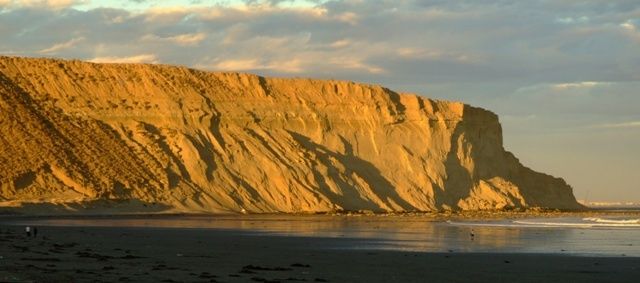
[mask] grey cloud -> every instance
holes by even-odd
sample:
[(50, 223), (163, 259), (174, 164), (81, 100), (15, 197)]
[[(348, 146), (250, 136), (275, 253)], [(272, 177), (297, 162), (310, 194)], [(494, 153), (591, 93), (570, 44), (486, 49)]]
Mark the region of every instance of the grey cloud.
[[(71, 9), (55, 10), (27, 7), (5, 11), (0, 18), (0, 33), (6, 40), (0, 41), (0, 50), (18, 52), (18, 54), (39, 56), (38, 51), (50, 49), (48, 55), (86, 59), (101, 57), (129, 57), (144, 54), (153, 54), (159, 62), (183, 64), (213, 69), (225, 62), (243, 62), (245, 68), (252, 59), (257, 69), (241, 69), (269, 75), (290, 75), (320, 77), (337, 77), (397, 86), (444, 85), (477, 83), (509, 86), (501, 89), (516, 89), (536, 84), (584, 81), (636, 81), (640, 79), (640, 55), (637, 51), (640, 42), (634, 41), (621, 24), (636, 23), (640, 17), (640, 5), (635, 1), (619, 1), (607, 4), (600, 1), (530, 1), (514, 3), (510, 1), (383, 1), (319, 1), (316, 7), (293, 9), (276, 6), (283, 1), (247, 1), (260, 6), (238, 9), (217, 5), (206, 8), (157, 9), (142, 13), (134, 13), (119, 9), (103, 8), (83, 12)], [(452, 88), (450, 93), (435, 93), (442, 97), (467, 97)], [(78, 38), (82, 40), (61, 48), (51, 48)], [(557, 21), (566, 18), (583, 18), (588, 20), (577, 22)], [(194, 44), (180, 44), (179, 38), (193, 40)], [(487, 93), (488, 99), (500, 94)], [(279, 63), (289, 65), (279, 69)]]
[[(254, 11), (239, 10), (217, 6), (210, 9), (171, 11), (161, 14), (136, 14), (114, 9), (98, 9), (86, 12), (67, 10), (63, 12), (31, 9), (12, 10), (2, 16), (7, 26), (16, 26), (10, 45), (39, 46), (25, 52), (32, 52), (75, 37), (85, 37), (84, 51), (73, 50), (85, 54), (99, 50), (145, 49), (146, 53), (153, 50), (161, 61), (192, 63), (201, 60), (204, 53), (224, 53), (229, 59), (260, 56), (264, 61), (283, 56), (311, 56), (308, 51), (315, 51), (316, 58), (309, 58), (303, 73), (312, 76), (319, 71), (325, 71), (326, 57), (345, 57), (344, 50), (319, 50), (341, 40), (361, 43), (358, 50), (351, 50), (363, 64), (375, 65), (390, 72), (386, 80), (404, 81), (427, 77), (433, 83), (453, 81), (480, 81), (529, 80), (530, 84), (537, 82), (587, 80), (637, 80), (636, 66), (628, 62), (638, 62), (637, 43), (627, 40), (618, 24), (631, 19), (620, 18), (617, 13), (627, 14), (639, 8), (631, 1), (606, 5), (596, 2), (570, 6), (565, 3), (529, 2), (518, 4), (496, 1), (467, 2), (423, 1), (332, 1), (321, 4), (314, 9), (277, 9), (275, 5), (282, 1), (268, 1), (274, 6), (270, 9), (258, 8)], [(152, 42), (140, 43), (139, 39), (147, 35), (168, 37), (206, 32), (207, 39), (198, 50), (187, 52), (156, 45)], [(452, 61), (445, 58), (409, 58), (398, 56), (397, 50), (408, 47), (463, 54), (483, 58), (484, 62), (470, 61)], [(278, 50), (258, 50), (253, 44), (287, 38), (293, 41), (308, 34), (309, 39), (306, 43), (280, 46)], [(596, 20), (575, 25), (556, 22), (557, 17), (569, 17), (569, 12)], [(379, 49), (380, 42), (386, 42), (384, 50)], [(335, 71), (341, 71), (343, 66), (336, 66)], [(358, 77), (357, 69), (351, 76)], [(4, 49), (16, 49), (6, 45)], [(314, 65), (323, 66), (319, 70)]]

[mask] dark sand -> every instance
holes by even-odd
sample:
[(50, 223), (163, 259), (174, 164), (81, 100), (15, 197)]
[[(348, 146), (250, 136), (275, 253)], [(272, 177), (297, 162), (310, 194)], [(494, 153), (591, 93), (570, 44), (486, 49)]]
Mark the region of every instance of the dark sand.
[(231, 230), (86, 227), (39, 227), (39, 237), (27, 239), (22, 226), (2, 225), (0, 231), (0, 282), (637, 282), (640, 277), (640, 258), (626, 257), (585, 257), (539, 254), (426, 253), (343, 249), (339, 248), (357, 245), (359, 239), (335, 238), (286, 237)]

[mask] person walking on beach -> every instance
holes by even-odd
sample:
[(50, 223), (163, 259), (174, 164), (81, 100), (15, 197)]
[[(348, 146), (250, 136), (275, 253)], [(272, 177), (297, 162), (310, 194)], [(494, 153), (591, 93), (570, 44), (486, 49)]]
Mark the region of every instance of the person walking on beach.
[(29, 238), (31, 235), (31, 228), (30, 226), (26, 226), (25, 228), (26, 236)]

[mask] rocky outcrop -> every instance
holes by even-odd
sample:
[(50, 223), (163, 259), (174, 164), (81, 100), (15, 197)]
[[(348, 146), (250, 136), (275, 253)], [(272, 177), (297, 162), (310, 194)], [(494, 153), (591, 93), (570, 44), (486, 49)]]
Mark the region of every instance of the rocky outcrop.
[(118, 200), (160, 210), (204, 212), (244, 211), (257, 212), (309, 212), (343, 210), (400, 211), (469, 210), (521, 207), (579, 208), (570, 188), (562, 179), (535, 172), (524, 166), (502, 146), (501, 127), (494, 113), (457, 102), (438, 101), (411, 94), (399, 94), (383, 87), (342, 81), (266, 78), (249, 74), (205, 72), (181, 67), (138, 64), (96, 64), (77, 61), (0, 57), (0, 201), (4, 206), (30, 203), (65, 204), (71, 207), (88, 207), (102, 200)]

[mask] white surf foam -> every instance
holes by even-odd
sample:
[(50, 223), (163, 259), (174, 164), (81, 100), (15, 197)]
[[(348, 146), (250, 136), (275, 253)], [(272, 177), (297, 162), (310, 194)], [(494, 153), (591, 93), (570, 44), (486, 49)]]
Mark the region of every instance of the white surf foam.
[(562, 218), (540, 219), (531, 219), (507, 221), (468, 222), (459, 222), (447, 221), (448, 224), (459, 226), (473, 226), (496, 227), (511, 227), (515, 228), (520, 227), (528, 227), (551, 228), (555, 227), (578, 228), (640, 228), (640, 219), (612, 219), (593, 217), (588, 218)]
[(591, 217), (589, 218), (583, 218), (584, 221), (589, 221), (599, 223), (603, 223), (622, 224), (640, 224), (640, 219), (608, 219), (595, 217)]
[(505, 222), (463, 222), (453, 221), (447, 220), (446, 222), (451, 225), (458, 226), (468, 226), (487, 227), (514, 227), (513, 223)]
[(529, 220), (521, 220), (513, 221), (514, 223), (532, 226), (553, 227), (563, 227), (586, 228), (640, 228), (640, 219), (611, 219), (592, 217), (590, 218), (586, 218), (580, 219), (576, 218), (568, 219), (565, 218), (561, 219), (551, 219), (545, 220), (541, 219)]

